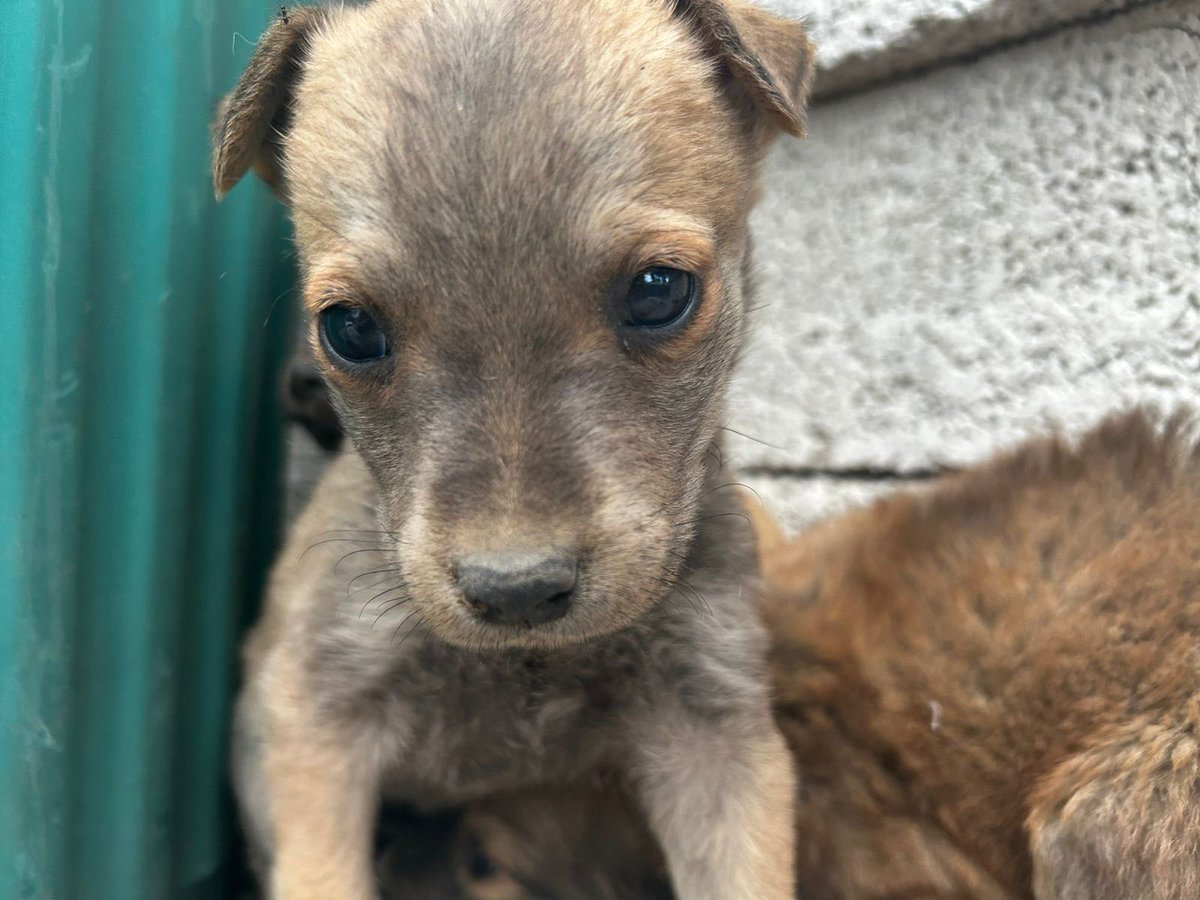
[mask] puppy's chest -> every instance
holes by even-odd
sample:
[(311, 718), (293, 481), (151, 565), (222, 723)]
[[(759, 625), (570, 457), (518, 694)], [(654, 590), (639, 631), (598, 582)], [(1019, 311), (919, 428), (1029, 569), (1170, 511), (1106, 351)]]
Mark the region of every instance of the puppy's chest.
[(561, 782), (579, 777), (603, 764), (619, 740), (624, 709), (637, 698), (637, 663), (629, 660), (603, 667), (539, 654), (486, 660), (452, 659), (425, 660), (425, 665), (398, 673), (396, 688), (403, 700), (397, 707), (398, 720), (393, 726), (405, 732), (404, 749), (384, 787), (388, 794), (415, 804), (432, 806), (463, 802), (488, 793), (532, 784)]

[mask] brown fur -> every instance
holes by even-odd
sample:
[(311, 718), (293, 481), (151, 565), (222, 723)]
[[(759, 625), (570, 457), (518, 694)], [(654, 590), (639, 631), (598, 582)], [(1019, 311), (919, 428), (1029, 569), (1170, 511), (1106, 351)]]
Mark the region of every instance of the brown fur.
[[(462, 895), (470, 900), (529, 900), (533, 898), (561, 898), (567, 900), (668, 900), (672, 897), (666, 867), (651, 835), (618, 790), (597, 786), (495, 796), (475, 805), (466, 816), (455, 867)], [(476, 871), (481, 858), (489, 864), (491, 871)]]
[[(312, 348), (349, 441), (294, 530), (274, 573), (263, 619), (249, 642), (234, 743), (238, 790), (252, 838), (277, 900), (371, 897), (370, 831), (380, 797), (426, 807), (453, 805), (514, 788), (576, 781), (600, 770), (620, 772), (644, 807), (681, 895), (698, 898), (782, 898), (791, 891), (791, 764), (770, 716), (762, 634), (748, 593), (753, 541), (734, 514), (719, 448), (725, 393), (745, 335), (750, 295), (748, 218), (766, 145), (780, 129), (799, 133), (812, 68), (811, 49), (801, 27), (733, 0), (577, 0), (379, 0), (371, 4), (289, 12), (266, 35), (217, 124), (213, 180), (222, 194), (253, 166), (287, 199), (295, 224)], [(563, 616), (543, 622), (487, 620), (462, 586), (463, 559), (537, 560), (549, 554), (577, 574)], [(624, 326), (619, 305), (637, 273), (650, 265), (688, 269), (701, 285), (695, 312), (676, 330), (640, 331)], [(324, 309), (354, 305), (377, 320), (393, 352), (368, 366), (340, 360), (319, 328)]]
[(668, 873), (659, 848), (627, 794), (611, 784), (594, 782), (503, 793), (475, 802), (465, 814), (429, 818), (389, 809), (383, 824), (378, 864), (381, 892), (384, 899), (418, 897), (424, 900), (673, 900)]
[(798, 800), (797, 839), (802, 893), (807, 897), (877, 898), (894, 897), (1182, 898), (1200, 896), (1200, 657), (1200, 469), (1190, 431), (1178, 418), (1159, 431), (1140, 413), (1109, 420), (1073, 447), (1058, 439), (1042, 440), (925, 491), (897, 496), (812, 531), (766, 558), (765, 575), (775, 589), (767, 608), (779, 718), (803, 774)]

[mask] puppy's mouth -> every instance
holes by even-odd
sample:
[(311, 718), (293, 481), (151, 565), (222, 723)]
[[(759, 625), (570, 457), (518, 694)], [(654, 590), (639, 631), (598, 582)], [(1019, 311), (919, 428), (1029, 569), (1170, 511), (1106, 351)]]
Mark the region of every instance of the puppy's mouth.
[(559, 592), (541, 600), (527, 609), (515, 614), (497, 608), (477, 599), (466, 599), (467, 603), (480, 621), (489, 625), (515, 627), (519, 626), (531, 631), (536, 627), (561, 618), (566, 615), (570, 602), (570, 592)]

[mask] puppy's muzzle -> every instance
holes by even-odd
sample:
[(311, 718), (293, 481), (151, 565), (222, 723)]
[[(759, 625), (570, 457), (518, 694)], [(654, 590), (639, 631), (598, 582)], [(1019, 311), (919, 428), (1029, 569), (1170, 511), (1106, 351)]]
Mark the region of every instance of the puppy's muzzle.
[(578, 561), (573, 555), (557, 548), (537, 551), (509, 551), (465, 556), (456, 561), (454, 572), (459, 587), (468, 605), (482, 621), (492, 624), (532, 627), (559, 619), (567, 613), (578, 578)]

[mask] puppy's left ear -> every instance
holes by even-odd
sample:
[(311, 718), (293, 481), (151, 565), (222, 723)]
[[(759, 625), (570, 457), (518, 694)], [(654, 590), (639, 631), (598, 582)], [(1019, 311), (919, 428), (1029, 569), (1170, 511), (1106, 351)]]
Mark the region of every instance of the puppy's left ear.
[(760, 120), (764, 118), (778, 129), (798, 137), (805, 134), (805, 113), (815, 69), (815, 50), (802, 23), (776, 15), (742, 0), (676, 0), (677, 10), (691, 23), (708, 47), (724, 64), (735, 86), (752, 105)]

